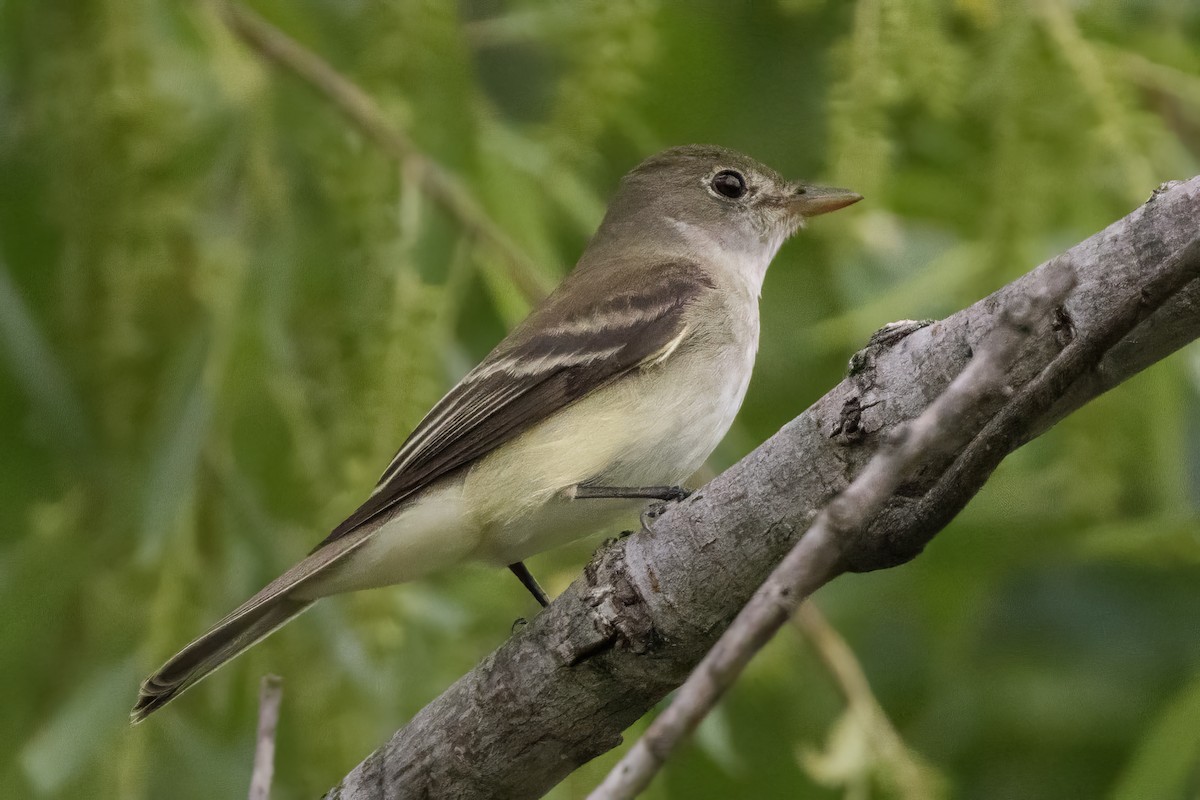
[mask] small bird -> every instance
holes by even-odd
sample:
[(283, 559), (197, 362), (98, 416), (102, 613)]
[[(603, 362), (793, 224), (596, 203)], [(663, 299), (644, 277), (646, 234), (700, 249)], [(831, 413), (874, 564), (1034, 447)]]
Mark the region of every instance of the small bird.
[(840, 209), (862, 199), (852, 191), (791, 181), (745, 155), (716, 146), (695, 145), (671, 148), (644, 161), (623, 178), (599, 227), (569, 277), (432, 408), (404, 442), (367, 500), (303, 559), (176, 654), (143, 682), (130, 720), (139, 722), (195, 683), (326, 596), (411, 581), (457, 563), (476, 560), (510, 568), (543, 606), (549, 601), (522, 561), (529, 556), (630, 519), (649, 501), (677, 500), (687, 495), (678, 485), (698, 470), (729, 429), (747, 391), (759, 339), (758, 299), (767, 268), (782, 244), (811, 217)]

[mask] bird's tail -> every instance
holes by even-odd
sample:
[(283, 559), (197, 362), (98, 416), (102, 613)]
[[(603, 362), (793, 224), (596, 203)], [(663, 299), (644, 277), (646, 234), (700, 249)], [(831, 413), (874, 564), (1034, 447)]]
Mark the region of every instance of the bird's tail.
[(138, 699), (130, 714), (131, 722), (136, 724), (206, 676), (301, 613), (323, 594), (319, 580), (323, 573), (361, 545), (372, 531), (365, 526), (334, 542), (320, 547), (217, 623), (208, 631), (181, 650), (141, 684)]
[(278, 596), (241, 614), (236, 611), (180, 651), (141, 684), (138, 699), (130, 715), (131, 722), (136, 724), (215, 670), (307, 609), (315, 601), (293, 599), (286, 596)]

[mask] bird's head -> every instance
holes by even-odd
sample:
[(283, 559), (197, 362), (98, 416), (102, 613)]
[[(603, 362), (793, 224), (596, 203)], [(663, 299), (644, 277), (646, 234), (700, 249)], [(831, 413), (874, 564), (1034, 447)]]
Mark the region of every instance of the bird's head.
[(645, 160), (622, 179), (597, 236), (654, 247), (656, 237), (671, 240), (685, 239), (692, 250), (715, 255), (719, 250), (745, 257), (763, 271), (782, 243), (803, 226), (806, 219), (846, 207), (863, 199), (853, 191), (784, 179), (778, 172), (739, 152), (711, 145), (693, 145), (671, 148)]
[(690, 145), (663, 151), (641, 163), (625, 177), (610, 206), (610, 212), (635, 217), (660, 216), (691, 227), (699, 227), (732, 243), (738, 239), (783, 241), (803, 227), (805, 219), (840, 209), (864, 199), (858, 193), (843, 189), (787, 180), (774, 170), (739, 152), (711, 145)]

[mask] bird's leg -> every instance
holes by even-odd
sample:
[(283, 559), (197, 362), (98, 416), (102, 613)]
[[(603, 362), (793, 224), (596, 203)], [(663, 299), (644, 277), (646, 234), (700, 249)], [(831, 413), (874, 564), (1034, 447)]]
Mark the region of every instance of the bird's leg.
[(679, 486), (662, 486), (628, 487), (602, 486), (581, 484), (575, 487), (573, 499), (643, 499), (656, 501), (646, 506), (641, 516), (641, 525), (644, 530), (649, 530), (648, 520), (653, 520), (662, 514), (668, 503), (680, 501), (690, 496), (693, 491)]
[(685, 500), (692, 492), (679, 486), (616, 487), (610, 486), (579, 485), (575, 488), (574, 499), (642, 499), (657, 500), (667, 502)]
[(549, 605), (549, 598), (545, 592), (523, 562), (519, 561), (509, 565), (509, 568), (522, 584), (533, 596), (543, 609)]

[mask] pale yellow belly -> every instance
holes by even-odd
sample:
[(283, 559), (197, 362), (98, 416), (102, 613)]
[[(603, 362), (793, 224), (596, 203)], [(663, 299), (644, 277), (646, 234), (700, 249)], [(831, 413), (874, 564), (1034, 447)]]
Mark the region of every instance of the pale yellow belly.
[(750, 377), (754, 341), (721, 351), (687, 355), (617, 382), (564, 409), (477, 462), (470, 469), (425, 490), (399, 510), (362, 545), (313, 586), (316, 595), (329, 594), (405, 582), (464, 561), (476, 560), (504, 566), (592, 533), (635, 527), (646, 501), (571, 499), (572, 488), (580, 484), (633, 487), (682, 484), (700, 467), (727, 432), (739, 408)]
[(665, 368), (652, 368), (632, 379), (622, 380), (589, 396), (527, 432), (518, 439), (485, 458), (471, 469), (464, 484), (464, 502), (476, 518), (482, 534), (475, 559), (508, 564), (587, 535), (620, 526), (633, 527), (646, 501), (570, 500), (570, 489), (581, 483), (611, 486), (681, 485), (701, 466), (726, 433), (740, 405), (749, 380), (750, 360), (731, 352), (728, 364), (710, 357), (698, 372), (684, 358)]

